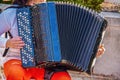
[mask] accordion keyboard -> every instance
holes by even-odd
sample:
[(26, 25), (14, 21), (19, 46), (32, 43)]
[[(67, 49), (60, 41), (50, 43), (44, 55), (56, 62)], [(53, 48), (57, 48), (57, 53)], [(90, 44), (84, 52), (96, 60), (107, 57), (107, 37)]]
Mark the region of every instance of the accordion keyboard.
[(21, 57), (23, 61), (22, 61), (25, 67), (26, 66), (29, 64), (29, 66), (31, 66), (35, 65), (34, 60), (34, 52), (33, 48), (34, 50), (33, 45), (34, 47), (33, 40), (32, 41), (33, 33), (32, 35), (33, 31), (31, 27), (31, 22), (30, 24), (31, 20), (30, 11), (29, 7), (21, 9), (17, 9), (22, 11), (17, 11), (18, 13), (17, 12), (18, 22), (18, 27), (19, 37), (20, 35), (25, 43), (25, 47), (24, 45), (23, 49), (21, 49), (21, 55), (22, 53)]

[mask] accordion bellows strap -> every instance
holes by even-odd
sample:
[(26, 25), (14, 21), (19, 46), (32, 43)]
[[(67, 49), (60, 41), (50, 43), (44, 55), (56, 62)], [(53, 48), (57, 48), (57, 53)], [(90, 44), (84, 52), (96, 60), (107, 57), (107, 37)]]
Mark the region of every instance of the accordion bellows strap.
[(98, 14), (92, 10), (85, 7), (73, 4), (67, 3), (47, 2), (45, 3), (37, 4), (33, 6), (29, 7), (24, 7), (17, 9), (17, 14), (18, 28), (19, 36), (21, 36), (25, 43), (26, 44), (22, 50), (21, 48), (21, 55), (22, 63), (23, 67), (30, 67), (39, 65), (43, 63), (47, 65), (52, 64), (65, 64), (71, 66), (72, 66), (79, 70), (86, 71), (90, 70), (93, 61), (96, 55), (96, 53), (98, 49), (98, 47), (102, 40), (103, 36), (103, 31), (105, 31), (107, 24), (106, 20)]

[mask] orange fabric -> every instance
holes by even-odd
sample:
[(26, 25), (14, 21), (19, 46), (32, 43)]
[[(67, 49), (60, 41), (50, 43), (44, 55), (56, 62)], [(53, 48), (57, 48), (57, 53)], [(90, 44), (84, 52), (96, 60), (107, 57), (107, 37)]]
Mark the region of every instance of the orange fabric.
[(30, 80), (31, 78), (35, 78), (37, 80), (44, 80), (44, 76), (45, 72), (44, 68), (24, 68), (21, 66), (21, 62), (22, 61), (18, 60), (13, 59), (15, 60), (10, 60), (4, 64), (4, 72), (7, 79), (5, 80)]
[[(20, 60), (13, 59), (11, 60), (10, 60), (4, 64), (4, 71), (6, 78), (6, 80), (31, 80), (29, 79), (34, 78), (36, 80), (44, 80), (45, 69), (43, 68), (24, 68), (20, 65), (22, 65)], [(54, 74), (51, 79), (52, 80), (71, 80), (69, 74), (67, 72), (63, 71), (62, 72), (58, 72), (54, 73)]]
[(54, 73), (51, 79), (52, 80), (71, 80), (71, 79), (70, 75), (66, 72), (58, 72)]

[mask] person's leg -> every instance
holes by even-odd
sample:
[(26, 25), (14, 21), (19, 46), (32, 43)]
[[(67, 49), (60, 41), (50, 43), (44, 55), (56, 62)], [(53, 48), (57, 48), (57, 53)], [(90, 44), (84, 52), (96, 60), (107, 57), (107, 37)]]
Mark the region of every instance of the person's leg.
[(14, 59), (12, 60), (7, 61), (4, 65), (4, 71), (6, 78), (6, 80), (23, 80), (24, 79), (25, 71), (26, 73), (25, 69), (21, 66), (21, 61), (19, 60)]
[(33, 78), (31, 79), (40, 80), (44, 80), (45, 69), (43, 68), (27, 68), (27, 73), (30, 73), (31, 74), (30, 79)]
[(51, 80), (71, 80), (71, 78), (68, 72), (64, 71), (60, 71), (62, 72), (55, 72), (51, 78)]

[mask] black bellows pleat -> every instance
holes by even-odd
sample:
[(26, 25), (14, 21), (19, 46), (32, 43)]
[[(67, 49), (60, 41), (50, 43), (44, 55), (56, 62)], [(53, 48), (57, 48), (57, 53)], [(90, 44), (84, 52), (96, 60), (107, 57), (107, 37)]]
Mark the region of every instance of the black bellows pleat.
[[(89, 64), (95, 57), (96, 56), (92, 57), (94, 54), (95, 56), (97, 51), (93, 52), (95, 47), (99, 48), (98, 47), (100, 43), (100, 41), (96, 44), (97, 38), (99, 37), (99, 33), (101, 33), (100, 31), (102, 27), (106, 27), (101, 25), (105, 24), (104, 23), (104, 19), (101, 17), (96, 13), (90, 9), (89, 9), (85, 7), (72, 4), (62, 3), (63, 4), (57, 3), (56, 6), (57, 18), (59, 31), (60, 43), (61, 49), (62, 59), (65, 60), (70, 64), (74, 66), (75, 66), (83, 71), (86, 71), (90, 69), (88, 66), (91, 66), (92, 64), (93, 63)], [(102, 36), (102, 35), (100, 36), (101, 38)]]

